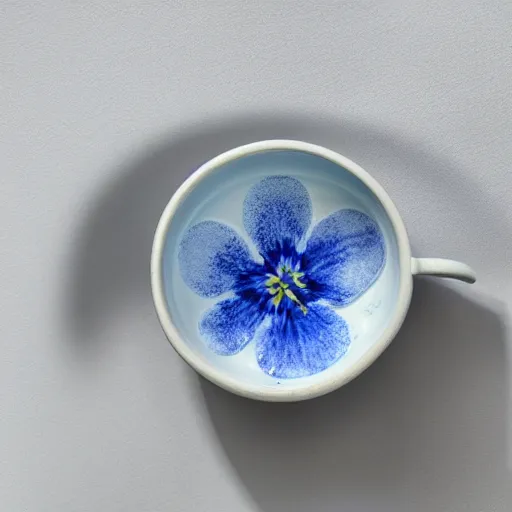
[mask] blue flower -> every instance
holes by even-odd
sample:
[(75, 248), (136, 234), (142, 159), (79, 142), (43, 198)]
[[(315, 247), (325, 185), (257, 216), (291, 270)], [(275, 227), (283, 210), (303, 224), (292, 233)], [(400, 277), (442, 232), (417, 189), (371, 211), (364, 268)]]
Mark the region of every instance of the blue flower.
[(266, 177), (250, 189), (245, 199), (243, 209), (243, 223), (262, 258), (262, 262), (255, 261), (248, 246), (235, 230), (224, 224), (211, 220), (201, 222), (188, 229), (180, 244), (178, 259), (181, 274), (186, 284), (201, 297), (210, 298), (229, 292), (230, 296), (216, 304), (203, 315), (199, 325), (200, 335), (216, 354), (235, 355), (254, 340), (258, 364), (264, 372), (277, 378), (296, 378), (315, 374), (327, 368), (345, 354), (351, 341), (348, 327), (344, 319), (331, 308), (349, 305), (365, 292), (379, 276), (385, 261), (385, 246), (379, 226), (366, 214), (350, 209), (339, 210), (320, 221), (305, 240), (312, 218), (312, 206), (308, 191), (298, 179), (282, 176)]

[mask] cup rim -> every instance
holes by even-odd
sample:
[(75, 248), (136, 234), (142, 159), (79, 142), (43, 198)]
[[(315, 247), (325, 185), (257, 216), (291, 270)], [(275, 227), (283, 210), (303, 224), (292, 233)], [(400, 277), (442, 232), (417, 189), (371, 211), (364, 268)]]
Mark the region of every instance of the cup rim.
[[(392, 341), (403, 323), (409, 307), (412, 293), (411, 250), (405, 226), (395, 205), (381, 185), (367, 172), (357, 164), (338, 153), (321, 146), (294, 140), (265, 140), (240, 146), (225, 152), (209, 160), (187, 178), (173, 195), (162, 213), (155, 232), (151, 257), (151, 286), (153, 299), (158, 318), (168, 340), (180, 356), (201, 375), (220, 387), (235, 394), (249, 398), (265, 401), (290, 402), (309, 399), (323, 395), (335, 390), (346, 384), (364, 371), (376, 360)], [(254, 154), (275, 150), (285, 150), (303, 152), (324, 158), (342, 167), (362, 181), (375, 195), (382, 205), (392, 224), (398, 245), (399, 273), (400, 279), (398, 296), (394, 314), (384, 332), (368, 351), (351, 366), (338, 374), (325, 380), (290, 389), (282, 388), (274, 388), (242, 382), (224, 373), (195, 353), (181, 337), (171, 318), (164, 292), (163, 275), (163, 254), (167, 232), (175, 214), (184, 200), (197, 185), (210, 173), (226, 163)]]

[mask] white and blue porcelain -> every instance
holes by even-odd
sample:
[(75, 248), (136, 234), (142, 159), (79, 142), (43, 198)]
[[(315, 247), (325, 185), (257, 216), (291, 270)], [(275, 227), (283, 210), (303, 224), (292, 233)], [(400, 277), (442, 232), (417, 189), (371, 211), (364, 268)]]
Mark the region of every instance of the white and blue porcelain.
[(250, 398), (275, 401), (295, 401), (322, 395), (343, 385), (359, 374), (379, 356), (399, 330), (409, 307), (413, 274), (428, 274), (455, 278), (474, 283), (474, 273), (467, 265), (449, 260), (412, 258), (405, 228), (396, 208), (384, 190), (368, 173), (346, 158), (325, 148), (301, 142), (276, 140), (259, 142), (233, 149), (204, 164), (175, 193), (162, 215), (155, 235), (151, 267), (152, 289), (157, 312), (165, 333), (178, 353), (203, 376), (225, 389)]

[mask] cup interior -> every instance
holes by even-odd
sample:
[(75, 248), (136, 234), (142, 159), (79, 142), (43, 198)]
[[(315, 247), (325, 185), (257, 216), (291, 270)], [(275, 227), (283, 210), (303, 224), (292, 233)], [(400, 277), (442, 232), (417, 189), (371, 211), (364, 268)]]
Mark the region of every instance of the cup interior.
[[(378, 343), (395, 315), (400, 293), (399, 245), (393, 224), (385, 208), (371, 189), (355, 174), (337, 163), (316, 154), (294, 150), (270, 150), (242, 156), (216, 166), (188, 184), (167, 226), (161, 259), (161, 275), (167, 316), (174, 330), (171, 339), (177, 350), (187, 346), (189, 362), (199, 361), (202, 367), (212, 369), (219, 379), (225, 378), (243, 389), (277, 390), (294, 392), (336, 379), (352, 370)], [(300, 261), (308, 251), (308, 243), (319, 242), (308, 261), (309, 268), (315, 268), (323, 283), (313, 285), (313, 280), (295, 259), (281, 277), (271, 271), (251, 289), (247, 304), (267, 302), (281, 296), (277, 306), (263, 306), (254, 326), (249, 326), (255, 314), (242, 319), (247, 310), (219, 305), (242, 297), (236, 290), (232, 269), (217, 260), (219, 251), (230, 250), (235, 259), (243, 253), (262, 268), (268, 258), (268, 249), (279, 225), (285, 235), (290, 225), (290, 215), (301, 216), (301, 241), (294, 240), (294, 249)], [(279, 328), (272, 326), (280, 306), (282, 315), (296, 317), (299, 326), (288, 329), (285, 341), (279, 338)], [(331, 229), (340, 229), (337, 221), (349, 223), (341, 234), (348, 239), (333, 247)], [(300, 300), (305, 282), (322, 290), (312, 298)], [(293, 206), (291, 215), (286, 203), (290, 189), (296, 190), (289, 196), (305, 202), (304, 190), (311, 202)], [(347, 258), (347, 269), (333, 260), (337, 249)], [(361, 230), (373, 233), (367, 245)], [(289, 283), (296, 299), (286, 293), (285, 282)], [(320, 318), (319, 325), (308, 324), (308, 313), (311, 319)], [(268, 210), (260, 207), (264, 197), (269, 201)], [(334, 270), (322, 272), (334, 262)], [(343, 287), (345, 278), (348, 284), (346, 295)], [(321, 322), (329, 324), (324, 333)], [(229, 338), (226, 343), (218, 336)]]

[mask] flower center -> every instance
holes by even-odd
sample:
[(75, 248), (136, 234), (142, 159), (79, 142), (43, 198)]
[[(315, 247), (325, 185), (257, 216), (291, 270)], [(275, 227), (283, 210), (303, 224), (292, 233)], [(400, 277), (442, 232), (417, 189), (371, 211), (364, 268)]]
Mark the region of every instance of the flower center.
[(304, 315), (307, 313), (307, 307), (302, 303), (294, 292), (292, 288), (302, 289), (306, 288), (306, 284), (301, 281), (301, 278), (305, 275), (304, 272), (295, 271), (290, 267), (286, 265), (280, 265), (277, 271), (278, 275), (268, 274), (269, 278), (265, 282), (268, 293), (273, 297), (272, 302), (276, 307), (280, 304), (284, 297), (286, 297), (300, 309)]

